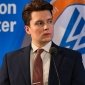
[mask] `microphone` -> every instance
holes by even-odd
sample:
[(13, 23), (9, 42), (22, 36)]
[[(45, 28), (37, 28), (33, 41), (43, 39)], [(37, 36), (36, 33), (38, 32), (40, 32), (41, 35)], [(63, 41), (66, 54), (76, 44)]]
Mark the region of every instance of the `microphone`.
[(50, 51), (49, 51), (51, 55), (57, 55), (58, 51), (57, 53), (57, 48), (53, 47), (51, 47)]
[(55, 61), (55, 59), (53, 58), (57, 56), (58, 52), (57, 48), (53, 47), (51, 47), (49, 53), (50, 51), (50, 53), (53, 57), (51, 59), (53, 60), (53, 64), (56, 72), (57, 78), (58, 76), (59, 85), (60, 85), (60, 80), (58, 72)]

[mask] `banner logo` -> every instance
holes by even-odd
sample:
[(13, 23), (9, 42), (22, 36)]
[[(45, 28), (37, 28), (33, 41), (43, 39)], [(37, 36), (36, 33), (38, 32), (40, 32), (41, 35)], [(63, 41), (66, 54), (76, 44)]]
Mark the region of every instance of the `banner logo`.
[(83, 0), (74, 1), (70, 0), (65, 0), (67, 1), (63, 0), (52, 0), (51, 3), (53, 4), (54, 8), (53, 12), (54, 16), (55, 25), (54, 30), (54, 34), (53, 41), (57, 44), (63, 47), (71, 48), (71, 49), (80, 51), (82, 54), (85, 54), (85, 1)]
[[(79, 17), (80, 15), (80, 13), (77, 8), (75, 8), (70, 20), (67, 27), (64, 35), (60, 44), (62, 46), (64, 46), (75, 50), (79, 50), (82, 54), (85, 53), (85, 20), (83, 16), (81, 17)], [(79, 18), (79, 20), (77, 19)], [(77, 21), (78, 20), (78, 23)]]

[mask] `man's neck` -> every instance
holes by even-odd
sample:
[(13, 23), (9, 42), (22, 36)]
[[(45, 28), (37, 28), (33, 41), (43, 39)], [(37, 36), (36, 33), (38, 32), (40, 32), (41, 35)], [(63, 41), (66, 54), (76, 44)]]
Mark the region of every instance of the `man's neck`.
[(52, 42), (50, 41), (49, 42), (41, 43), (43, 42), (39, 43), (32, 42), (32, 43), (39, 48), (42, 48), (43, 47), (50, 42)]

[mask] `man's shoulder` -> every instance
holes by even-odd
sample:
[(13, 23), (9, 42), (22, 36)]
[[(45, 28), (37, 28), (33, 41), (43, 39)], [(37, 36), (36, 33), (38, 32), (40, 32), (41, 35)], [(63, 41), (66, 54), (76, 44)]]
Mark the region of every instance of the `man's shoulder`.
[(17, 57), (18, 59), (18, 57), (23, 55), (29, 51), (30, 51), (30, 46), (26, 46), (28, 47), (25, 47), (12, 51), (5, 54), (5, 57), (10, 58), (16, 57), (15, 58)]
[(55, 49), (57, 49), (59, 54), (67, 56), (65, 55), (69, 56), (73, 56), (76, 57), (77, 56), (81, 56), (81, 53), (79, 51), (68, 48), (56, 45), (57, 44), (53, 43), (53, 46), (57, 48)]
[(81, 55), (81, 53), (79, 51), (71, 49), (71, 48), (59, 47), (60, 50), (64, 52), (64, 54), (73, 56), (74, 54), (74, 56)]

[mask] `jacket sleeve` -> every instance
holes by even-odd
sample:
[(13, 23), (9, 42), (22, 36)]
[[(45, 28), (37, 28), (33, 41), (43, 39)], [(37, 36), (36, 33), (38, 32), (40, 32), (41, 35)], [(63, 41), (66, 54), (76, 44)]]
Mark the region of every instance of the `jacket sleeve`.
[(7, 56), (5, 56), (3, 60), (3, 63), (0, 69), (0, 85), (10, 85), (8, 72), (7, 62), (7, 58), (6, 60)]
[(80, 53), (77, 53), (75, 59), (75, 63), (73, 71), (72, 80), (72, 85), (85, 85), (85, 71), (82, 61), (82, 57)]

